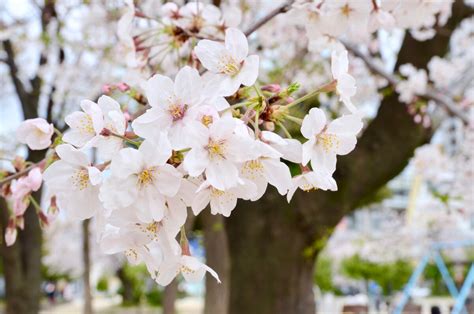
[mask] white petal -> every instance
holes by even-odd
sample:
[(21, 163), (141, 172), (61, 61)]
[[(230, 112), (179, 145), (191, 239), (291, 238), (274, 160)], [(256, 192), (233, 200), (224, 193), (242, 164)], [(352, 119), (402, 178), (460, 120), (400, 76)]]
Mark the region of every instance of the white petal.
[(67, 144), (63, 144), (56, 147), (56, 152), (61, 159), (73, 165), (81, 166), (85, 167), (89, 165), (89, 161), (87, 155), (83, 152), (78, 150), (71, 145)]
[(326, 117), (323, 110), (316, 108), (312, 108), (306, 116), (304, 117), (301, 128), (301, 132), (304, 137), (308, 139), (311, 139), (322, 131), (326, 125)]
[(318, 171), (322, 172), (327, 173), (332, 176), (336, 168), (336, 154), (331, 152), (328, 153), (319, 147), (315, 147), (315, 148), (311, 157), (311, 166), (314, 171)]
[(238, 170), (235, 164), (225, 159), (221, 159), (210, 162), (206, 169), (206, 177), (210, 184), (214, 187), (221, 190), (225, 190), (230, 188), (236, 186), (238, 182)]
[(183, 162), (183, 167), (191, 176), (196, 177), (203, 173), (205, 169), (209, 164), (208, 153), (207, 151), (201, 148), (192, 148), (186, 155)]
[(226, 53), (225, 47), (220, 43), (214, 41), (206, 40), (200, 40), (194, 50), (195, 53), (199, 60), (205, 68), (214, 73), (219, 73), (220, 69), (219, 68), (219, 62), (222, 55)]
[(159, 167), (157, 171), (156, 177), (157, 181), (155, 184), (158, 188), (161, 193), (167, 196), (175, 196), (179, 189), (182, 177), (181, 173), (177, 171), (174, 167), (168, 164)]
[(139, 150), (142, 155), (147, 168), (159, 165), (164, 165), (171, 156), (172, 152), (171, 150), (171, 146), (166, 135), (166, 134), (161, 133), (158, 140), (155, 141), (150, 139), (146, 140), (141, 143)]
[(142, 155), (138, 150), (131, 148), (125, 148), (119, 151), (117, 156), (113, 158), (112, 162), (110, 167), (112, 174), (118, 178), (125, 178), (133, 174), (139, 173), (142, 169), (144, 165), (144, 161)]
[(135, 133), (140, 136), (147, 139), (150, 138), (158, 138), (161, 133), (169, 128), (172, 123), (172, 117), (168, 114), (161, 108), (154, 107), (148, 110), (142, 115), (136, 119), (132, 123), (132, 127)]
[(210, 201), (210, 189), (206, 189), (202, 190), (197, 193), (192, 203), (192, 208), (193, 214), (197, 216), (202, 210), (206, 208)]
[(343, 50), (339, 51), (336, 50), (332, 52), (331, 59), (331, 70), (334, 78), (337, 79), (339, 78), (341, 74), (347, 73), (348, 69), (348, 56), (347, 50)]
[(174, 95), (174, 84), (172, 80), (168, 77), (158, 74), (156, 74), (148, 80), (145, 85), (145, 90), (147, 98), (149, 103), (152, 107), (157, 106), (165, 106), (168, 99)]
[(102, 179), (102, 175), (100, 170), (95, 167), (87, 167), (89, 177), (89, 181), (90, 181), (92, 185), (97, 185), (101, 183)]
[(262, 162), (264, 166), (264, 170), (265, 176), (269, 183), (277, 188), (278, 192), (282, 195), (286, 194), (291, 185), (291, 174), (289, 169), (287, 165), (283, 163), (276, 159), (263, 159)]
[(199, 100), (200, 94), (203, 88), (203, 83), (199, 74), (197, 70), (188, 66), (185, 66), (180, 70), (176, 76), (175, 80), (174, 89), (174, 94), (178, 96), (185, 104), (190, 105), (196, 104)]
[(225, 36), (225, 45), (226, 49), (230, 52), (237, 62), (243, 61), (248, 54), (248, 43), (245, 34), (236, 28), (227, 28)]
[(238, 75), (238, 79), (241, 83), (242, 84), (246, 86), (249, 86), (253, 85), (256, 81), (258, 77), (259, 71), (259, 57), (256, 55), (251, 55), (246, 58), (240, 71)]

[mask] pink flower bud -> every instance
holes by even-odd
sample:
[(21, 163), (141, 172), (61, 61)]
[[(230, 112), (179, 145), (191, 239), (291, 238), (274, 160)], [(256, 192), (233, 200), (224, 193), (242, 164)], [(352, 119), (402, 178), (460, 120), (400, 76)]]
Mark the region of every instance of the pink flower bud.
[(17, 216), (13, 219), (15, 219), (16, 226), (22, 230), (24, 229), (25, 223), (24, 216)]
[(109, 84), (106, 84), (102, 86), (102, 92), (106, 94), (110, 94), (112, 91), (113, 87)]
[(264, 91), (268, 91), (274, 93), (279, 93), (281, 90), (281, 86), (278, 84), (268, 84), (270, 85), (266, 85), (261, 88)]
[(414, 120), (414, 122), (418, 124), (422, 122), (422, 116), (420, 114), (416, 114), (418, 115), (415, 115)]
[(122, 83), (117, 84), (117, 88), (121, 91), (124, 92), (129, 90), (130, 88), (127, 84), (122, 82)]
[(7, 246), (11, 246), (15, 243), (17, 236), (17, 230), (15, 225), (15, 221), (12, 219), (10, 219), (8, 223), (7, 227), (5, 231), (5, 242)]
[(38, 216), (40, 220), (41, 227), (45, 227), (49, 225), (49, 221), (47, 216), (42, 212), (44, 211), (39, 211), (38, 214)]
[(111, 135), (111, 131), (109, 129), (105, 128), (100, 132), (100, 135), (105, 136), (106, 136), (106, 137)]
[(132, 117), (128, 111), (126, 111), (123, 113), (126, 121), (131, 121)]

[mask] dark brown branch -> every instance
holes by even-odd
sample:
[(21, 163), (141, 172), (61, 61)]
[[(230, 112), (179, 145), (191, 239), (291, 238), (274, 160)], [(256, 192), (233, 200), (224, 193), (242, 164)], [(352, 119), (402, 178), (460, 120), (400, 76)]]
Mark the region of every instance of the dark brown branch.
[(293, 4), (294, 0), (289, 0), (284, 3), (270, 12), (262, 18), (259, 20), (253, 25), (247, 29), (244, 33), (247, 37), (249, 36), (269, 21), (279, 14), (287, 12), (291, 7), (292, 3)]
[[(458, 117), (466, 124), (470, 123), (468, 115), (461, 110), (451, 98), (445, 95), (436, 89), (437, 88), (430, 87), (425, 93), (417, 95), (422, 98), (428, 100), (432, 100), (444, 107), (451, 115)], [(374, 62), (372, 58), (367, 55), (363, 53), (353, 45), (347, 42), (343, 42), (348, 51), (349, 51), (355, 56), (363, 60), (366, 65), (370, 70), (372, 72), (386, 79), (389, 83), (391, 85), (395, 87), (402, 81), (396, 77), (396, 76), (386, 71), (380, 66)]]
[(29, 118), (36, 117), (37, 113), (36, 108), (33, 108), (29, 105), (31, 101), (30, 95), (23, 84), (19, 78), (19, 71), (15, 61), (15, 53), (14, 48), (10, 40), (6, 40), (2, 42), (4, 51), (6, 52), (6, 62), (9, 69), (9, 73), (16, 92), (22, 107), (24, 114), (25, 118)]

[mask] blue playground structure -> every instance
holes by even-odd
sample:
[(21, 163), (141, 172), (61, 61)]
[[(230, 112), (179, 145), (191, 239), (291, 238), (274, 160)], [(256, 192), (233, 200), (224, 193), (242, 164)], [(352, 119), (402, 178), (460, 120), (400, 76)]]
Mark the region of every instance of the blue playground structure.
[(474, 283), (474, 262), (472, 262), (468, 273), (459, 292), (440, 253), (441, 250), (470, 246), (474, 246), (474, 240), (472, 241), (467, 241), (445, 242), (434, 243), (422, 259), (414, 271), (404, 289), (402, 298), (394, 309), (393, 314), (402, 314), (403, 310), (410, 298), (418, 280), (423, 273), (424, 270), (430, 260), (433, 258), (450, 293), (455, 301), (451, 314), (456, 314), (467, 313), (465, 306), (464, 306), (468, 295)]

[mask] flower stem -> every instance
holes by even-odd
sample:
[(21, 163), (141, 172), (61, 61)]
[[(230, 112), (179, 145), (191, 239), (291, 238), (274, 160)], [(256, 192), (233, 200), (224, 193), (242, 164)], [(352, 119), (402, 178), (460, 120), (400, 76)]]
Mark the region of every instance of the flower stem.
[(303, 120), (300, 118), (295, 117), (293, 116), (287, 115), (286, 114), (285, 119), (289, 119), (288, 120), (300, 125), (302, 124)]
[(277, 124), (284, 132), (287, 137), (291, 139), (292, 137), (290, 133), (287, 128), (282, 124), (284, 123), (278, 122)]
[(131, 140), (128, 138), (119, 134), (112, 132), (111, 131), (110, 135), (121, 139), (128, 143), (133, 145), (137, 147), (141, 146), (140, 145), (140, 143), (135, 141)]
[(42, 211), (41, 207), (38, 203), (34, 198), (34, 197), (30, 195), (29, 198), (30, 202), (32, 203), (36, 210), (38, 212)]
[(335, 86), (336, 81), (331, 81), (331, 82), (319, 87), (314, 91), (303, 96), (286, 105), (286, 108), (291, 108), (315, 96), (322, 92), (328, 92), (333, 90)]

